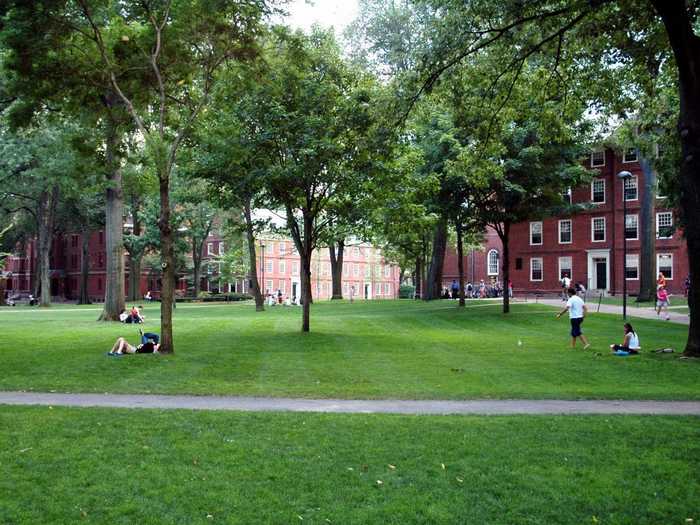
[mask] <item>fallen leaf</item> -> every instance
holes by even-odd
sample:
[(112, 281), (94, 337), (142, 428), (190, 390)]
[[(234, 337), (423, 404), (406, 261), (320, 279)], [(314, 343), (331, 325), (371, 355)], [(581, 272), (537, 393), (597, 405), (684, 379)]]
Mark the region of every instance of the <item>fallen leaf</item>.
[(347, 470), (350, 471), (354, 471), (354, 468), (350, 467), (348, 467)]
[(596, 515), (592, 516), (592, 522), (594, 523), (598, 523), (598, 520), (596, 516), (594, 516)]
[(33, 449), (31, 448), (33, 447), (27, 447), (29, 448), (21, 449), (20, 448), (19, 452), (22, 453), (26, 452)]
[(208, 519), (212, 519), (215, 517), (211, 514), (207, 514), (206, 517)]
[(392, 470), (395, 470), (396, 468), (396, 466), (391, 464), (388, 464), (388, 468)]
[(300, 515), (297, 515), (297, 516), (299, 520), (303, 521), (304, 518)]
[(383, 485), (383, 481), (382, 480), (378, 480), (377, 479), (376, 484), (379, 486)]
[(456, 479), (459, 483), (463, 483), (464, 481), (464, 479), (459, 477), (456, 477)]

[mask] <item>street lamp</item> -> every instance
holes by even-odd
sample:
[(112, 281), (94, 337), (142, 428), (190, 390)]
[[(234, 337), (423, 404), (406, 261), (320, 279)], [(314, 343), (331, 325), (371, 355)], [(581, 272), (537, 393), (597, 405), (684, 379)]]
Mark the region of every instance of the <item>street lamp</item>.
[(632, 174), (628, 171), (622, 171), (617, 174), (618, 178), (622, 180), (623, 192), (622, 191), (623, 203), (623, 320), (626, 320), (627, 299), (626, 266), (627, 248), (626, 227), (627, 213), (626, 184), (628, 180), (632, 178)]

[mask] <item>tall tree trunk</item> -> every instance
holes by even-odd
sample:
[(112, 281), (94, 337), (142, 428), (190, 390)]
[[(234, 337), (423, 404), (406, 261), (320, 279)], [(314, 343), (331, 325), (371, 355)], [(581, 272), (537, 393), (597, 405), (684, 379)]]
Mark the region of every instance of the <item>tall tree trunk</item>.
[[(144, 249), (141, 245), (133, 246), (129, 253), (129, 273), (127, 297), (131, 301), (136, 301), (142, 298), (141, 287), (141, 277), (143, 253)], [(142, 224), (140, 218), (140, 199), (138, 195), (133, 195), (131, 201), (132, 225), (133, 223), (132, 235), (136, 237), (140, 237), (142, 233)]]
[(168, 171), (159, 175), (160, 213), (158, 224), (160, 232), (162, 267), (161, 300), (161, 340), (160, 353), (174, 353), (173, 329), (172, 319), (174, 300), (175, 278), (175, 267), (174, 242), (171, 221), (171, 213), (169, 193), (169, 185), (170, 179)]
[(422, 294), (421, 284), (422, 278), (422, 271), (421, 264), (422, 260), (420, 255), (418, 255), (415, 260), (414, 286), (415, 290), (415, 299), (420, 299)]
[(32, 276), (34, 280), (31, 284), (33, 298), (34, 297), (38, 299), (40, 295), (41, 291), (41, 281), (40, 277), (41, 271), (41, 258), (38, 251), (39, 243), (37, 239), (34, 255), (33, 269)]
[(338, 240), (336, 243), (329, 246), (332, 281), (332, 300), (343, 299), (342, 292), (342, 277), (344, 253), (344, 240)]
[(459, 307), (465, 307), (464, 273), (463, 255), (463, 231), (461, 221), (458, 217), (456, 221), (457, 245), (458, 268), (459, 280)]
[(651, 0), (654, 7), (661, 17), (666, 29), (674, 54), (679, 76), (679, 92), (680, 106), (678, 126), (681, 144), (680, 189), (680, 201), (684, 232), (687, 243), (691, 282), (688, 299), (690, 311), (690, 319), (688, 337), (684, 354), (690, 356), (700, 356), (700, 287), (696, 284), (700, 274), (700, 38), (695, 34), (686, 1)]
[(58, 185), (52, 188), (43, 190), (40, 195), (38, 219), (38, 239), (39, 277), (40, 287), (39, 305), (43, 307), (51, 306), (50, 265), (50, 257), (52, 245), (56, 204), (58, 199)]
[(503, 255), (502, 261), (503, 279), (503, 313), (509, 313), (510, 309), (510, 300), (508, 283), (510, 282), (510, 267), (509, 244), (510, 223), (505, 223), (498, 233), (502, 243)]
[(88, 287), (89, 277), (89, 246), (91, 232), (88, 227), (84, 227), (81, 232), (81, 253), (80, 276), (80, 284), (78, 304), (91, 304)]
[(441, 297), (443, 268), (447, 239), (447, 218), (443, 215), (439, 220), (435, 227), (432, 246), (432, 254), (429, 269), (425, 297), (423, 297), (427, 300), (439, 299)]
[(106, 122), (106, 147), (105, 151), (107, 168), (107, 182), (105, 212), (105, 244), (106, 258), (104, 307), (99, 319), (105, 321), (119, 321), (119, 314), (125, 307), (124, 273), (123, 210), (122, 176), (118, 156), (118, 151), (120, 140), (116, 122), (113, 117), (108, 115)]
[[(636, 302), (653, 301), (656, 295), (656, 252), (655, 248), (656, 236), (655, 213), (656, 183), (656, 176), (648, 159), (640, 156), (640, 163), (644, 177), (644, 188), (641, 196), (640, 225), (639, 291)], [(626, 260), (623, 267), (626, 268)], [(623, 279), (626, 277), (623, 271)]]
[(201, 290), (201, 269), (203, 245), (203, 242), (198, 242), (195, 236), (192, 239), (192, 248), (193, 270), (193, 276), (194, 296), (198, 297)]
[(247, 241), (249, 256), (249, 280), (254, 298), (256, 307), (256, 311), (264, 311), (264, 298), (261, 292), (260, 285), (257, 275), (257, 262), (254, 231), (252, 219), (251, 206), (251, 198), (246, 198), (244, 202), (244, 212), (246, 232)]

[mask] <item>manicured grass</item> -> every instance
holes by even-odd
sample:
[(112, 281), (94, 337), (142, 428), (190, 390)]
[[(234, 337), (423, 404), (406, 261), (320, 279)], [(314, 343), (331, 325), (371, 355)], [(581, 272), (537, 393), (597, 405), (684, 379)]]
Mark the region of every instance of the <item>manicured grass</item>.
[(697, 496), (700, 492), (700, 431), (697, 418), (608, 416), (496, 417), (341, 415), (77, 409), (38, 407), (1, 407), (0, 412), (0, 522), (30, 524), (96, 523), (123, 524), (188, 523), (439, 524), (444, 523), (507, 524), (684, 524), (700, 519)]
[[(636, 302), (636, 297), (628, 297), (627, 306), (646, 308), (650, 309), (655, 308), (655, 301), (650, 301)], [(671, 295), (670, 300), (671, 306), (687, 306), (687, 298), (681, 295)], [(622, 306), (623, 301), (621, 296), (616, 296), (612, 297), (603, 297), (600, 304), (607, 304), (619, 306)], [(597, 305), (598, 301), (598, 297), (592, 297), (588, 296), (589, 305)]]
[[(621, 340), (621, 320), (617, 317), (593, 313), (583, 326), (594, 345), (590, 351), (568, 349), (568, 319), (555, 320), (555, 309), (544, 305), (515, 304), (511, 315), (502, 315), (498, 304), (475, 301), (461, 311), (452, 300), (427, 303), (409, 301), (318, 303), (312, 307), (312, 333), (300, 333), (300, 309), (278, 307), (257, 314), (249, 304), (179, 305), (175, 313), (176, 355), (109, 358), (105, 354), (119, 334), (136, 341), (137, 326), (95, 322), (100, 308), (0, 309), (0, 352), (2, 356), (1, 390), (137, 393), (143, 392), (312, 397), (433, 399), (496, 398), (609, 398), (700, 399), (700, 362), (679, 360), (675, 354), (647, 354), (623, 359), (609, 355), (608, 344)], [(683, 348), (687, 327), (656, 321), (634, 320), (645, 350), (663, 347)], [(145, 330), (158, 330), (158, 305), (147, 305)]]

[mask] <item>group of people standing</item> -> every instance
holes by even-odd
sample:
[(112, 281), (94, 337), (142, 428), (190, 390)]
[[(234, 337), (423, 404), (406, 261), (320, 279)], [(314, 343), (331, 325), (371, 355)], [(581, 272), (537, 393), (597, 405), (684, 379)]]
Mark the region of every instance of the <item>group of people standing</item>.
[[(477, 284), (473, 284), (470, 280), (464, 287), (464, 292), (465, 298), (493, 298), (502, 296), (504, 292), (503, 287), (500, 281), (496, 280), (486, 283), (483, 279)], [(459, 299), (459, 285), (456, 280), (453, 280), (449, 288), (444, 286), (441, 295), (443, 299)], [(509, 280), (508, 287), (509, 298), (513, 296), (512, 282)]]

